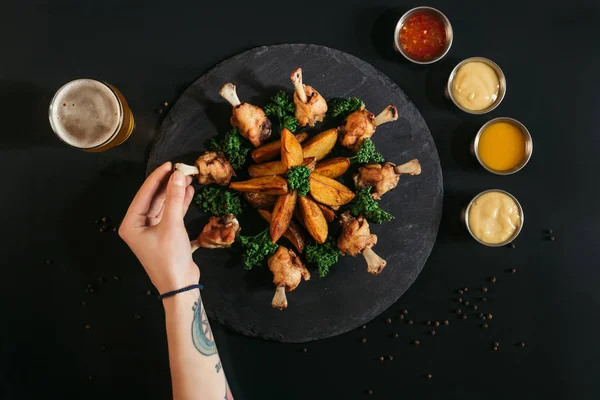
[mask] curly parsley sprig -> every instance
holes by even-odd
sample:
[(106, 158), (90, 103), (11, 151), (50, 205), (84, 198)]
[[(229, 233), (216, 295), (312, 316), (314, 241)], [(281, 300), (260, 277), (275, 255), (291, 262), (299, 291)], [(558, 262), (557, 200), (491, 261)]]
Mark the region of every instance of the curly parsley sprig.
[(355, 162), (360, 164), (375, 163), (380, 163), (385, 161), (383, 155), (377, 150), (375, 145), (370, 138), (365, 138), (355, 156), (349, 158), (351, 162)]
[(370, 222), (380, 224), (391, 220), (395, 218), (393, 215), (381, 209), (378, 203), (371, 196), (371, 191), (372, 187), (366, 187), (368, 188), (361, 189), (356, 192), (356, 196), (350, 205), (350, 212), (355, 217), (362, 215)]
[(242, 213), (242, 206), (238, 193), (232, 192), (225, 189), (213, 187), (205, 186), (194, 196), (194, 202), (201, 210), (209, 213), (215, 216), (222, 216), (232, 214), (237, 216)]
[(332, 237), (329, 237), (325, 243), (321, 244), (316, 243), (307, 245), (305, 253), (308, 263), (312, 263), (317, 265), (319, 269), (319, 274), (321, 278), (325, 277), (329, 272), (331, 267), (339, 261), (340, 252), (335, 241)]
[(333, 98), (329, 100), (328, 105), (328, 110), (327, 115), (331, 117), (338, 118), (345, 118), (353, 112), (363, 107), (364, 103), (362, 100), (356, 97), (351, 97), (347, 99), (341, 98)]
[(278, 247), (278, 244), (272, 242), (267, 228), (265, 230), (254, 236), (244, 236), (238, 235), (237, 239), (243, 247), (243, 253), (244, 267), (246, 270), (250, 270), (254, 267), (258, 267), (262, 265), (264, 259), (269, 256), (275, 253)]
[(287, 173), (287, 179), (288, 187), (292, 190), (297, 190), (299, 196), (306, 196), (310, 189), (309, 176), (310, 178), (311, 171), (308, 167), (304, 166), (295, 166), (290, 169)]
[(281, 131), (286, 128), (292, 132), (296, 132), (299, 127), (299, 123), (295, 116), (295, 109), (296, 107), (290, 95), (283, 90), (282, 90), (272, 97), (270, 102), (263, 107), (265, 114), (269, 117), (277, 117)]
[(221, 140), (214, 138), (209, 141), (208, 146), (209, 150), (214, 151), (219, 151), (223, 152), (235, 171), (240, 170), (246, 162), (248, 154), (251, 150), (251, 146), (238, 132), (237, 128), (234, 128), (226, 133), (223, 139)]

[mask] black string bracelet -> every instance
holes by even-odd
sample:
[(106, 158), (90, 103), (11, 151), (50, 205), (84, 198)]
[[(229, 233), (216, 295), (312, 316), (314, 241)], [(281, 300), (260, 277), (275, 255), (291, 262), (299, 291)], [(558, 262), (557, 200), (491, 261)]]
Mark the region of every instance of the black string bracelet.
[(173, 296), (177, 294), (186, 292), (195, 289), (203, 289), (203, 286), (199, 284), (195, 284), (183, 288), (165, 293), (158, 296), (159, 301), (160, 300), (164, 300), (162, 299)]

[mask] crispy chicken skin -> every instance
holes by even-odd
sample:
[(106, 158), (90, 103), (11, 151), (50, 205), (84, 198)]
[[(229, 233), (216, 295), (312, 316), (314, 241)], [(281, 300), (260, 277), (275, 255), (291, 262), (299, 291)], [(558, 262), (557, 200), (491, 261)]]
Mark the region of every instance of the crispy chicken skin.
[(236, 92), (236, 86), (230, 83), (226, 83), (221, 89), (219, 94), (231, 104), (233, 108), (230, 120), (231, 125), (238, 128), (241, 135), (247, 139), (256, 147), (262, 145), (271, 136), (271, 122), (267, 117), (264, 111), (260, 108), (252, 104), (240, 102)]
[(368, 272), (377, 275), (385, 268), (386, 262), (371, 249), (377, 242), (378, 238), (375, 234), (371, 234), (368, 222), (361, 215), (357, 218), (352, 217), (347, 210), (341, 217), (342, 230), (337, 245), (342, 254), (347, 254), (351, 256), (362, 254), (366, 261), (368, 266)]
[(348, 116), (339, 128), (340, 138), (340, 143), (351, 150), (358, 151), (364, 140), (373, 136), (377, 127), (385, 123), (397, 120), (398, 116), (396, 107), (392, 105), (387, 106), (380, 114), (375, 117), (374, 114), (365, 109), (364, 103), (361, 109), (355, 111)]
[(222, 152), (205, 152), (202, 156), (198, 158), (195, 164), (198, 171), (198, 183), (206, 185), (213, 183), (223, 186), (228, 186), (235, 173), (231, 165)]
[(295, 252), (281, 245), (280, 245), (277, 250), (268, 260), (268, 265), (270, 270), (273, 274), (273, 282), (276, 287), (276, 291), (272, 301), (272, 308), (285, 309), (288, 304), (285, 292), (289, 292), (296, 289), (302, 279), (305, 280), (310, 280), (310, 274), (300, 259)]
[(412, 160), (399, 166), (389, 162), (381, 164), (367, 164), (359, 168), (358, 172), (354, 176), (355, 185), (358, 190), (367, 187), (374, 187), (371, 196), (375, 199), (380, 200), (382, 195), (395, 188), (398, 184), (401, 174), (419, 175), (421, 171), (420, 165), (417, 159)]
[(328, 109), (327, 103), (317, 90), (312, 87), (302, 83), (302, 69), (299, 68), (293, 72), (290, 77), (296, 89), (293, 96), (294, 102), (296, 106), (295, 115), (301, 127), (308, 125), (312, 128), (318, 122), (323, 121)]
[(240, 233), (241, 229), (238, 220), (233, 214), (230, 214), (222, 217), (211, 217), (196, 240), (198, 247), (215, 249), (213, 248), (229, 248), (235, 240), (236, 236)]

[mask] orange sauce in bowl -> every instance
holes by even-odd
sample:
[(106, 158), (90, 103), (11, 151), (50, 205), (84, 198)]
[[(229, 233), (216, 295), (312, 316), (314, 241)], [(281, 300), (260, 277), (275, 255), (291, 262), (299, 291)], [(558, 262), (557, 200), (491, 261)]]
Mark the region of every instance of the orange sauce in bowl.
[(520, 129), (511, 123), (503, 122), (496, 122), (484, 129), (479, 139), (478, 150), (478, 155), (481, 161), (489, 168), (498, 171), (508, 171), (518, 166), (524, 159), (526, 155), (526, 143), (525, 138)]

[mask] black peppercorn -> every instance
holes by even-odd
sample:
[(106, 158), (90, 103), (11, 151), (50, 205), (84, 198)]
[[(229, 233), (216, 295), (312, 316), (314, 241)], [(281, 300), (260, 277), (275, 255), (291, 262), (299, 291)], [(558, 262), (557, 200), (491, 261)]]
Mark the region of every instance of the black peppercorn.
[(113, 278), (116, 282), (117, 280), (118, 282), (119, 278), (118, 276), (114, 276)]
[(93, 289), (89, 289), (89, 293), (92, 294), (93, 294), (95, 290), (92, 288)]
[(85, 327), (85, 329), (89, 330), (90, 328), (91, 330), (91, 326), (88, 324), (86, 324)]
[(47, 259), (46, 261), (45, 259), (45, 264), (47, 265), (51, 265), (52, 264), (52, 260)]
[(106, 223), (108, 221), (107, 217), (104, 217), (100, 220), (104, 223)]
[(145, 294), (147, 295), (151, 295), (151, 291), (150, 290), (146, 290)]
[(554, 233), (553, 229), (548, 229), (547, 232), (550, 236), (551, 235)]
[(457, 312), (455, 313), (459, 315), (462, 314), (462, 309), (458, 309), (455, 311)]
[(366, 325), (361, 325), (363, 326), (360, 328), (365, 329), (368, 327)]
[(493, 317), (494, 316), (490, 313), (488, 313), (487, 316), (488, 319), (492, 319)]
[(467, 318), (467, 315), (465, 314), (463, 314), (461, 318), (464, 320), (468, 319)]
[(373, 393), (374, 392), (370, 389), (366, 390), (366, 392), (368, 395), (372, 395)]
[(436, 331), (435, 330), (431, 330), (430, 334), (433, 336), (437, 335), (436, 334)]
[(462, 298), (458, 298), (457, 300), (460, 304), (461, 302), (462, 304), (463, 300)]
[(430, 326), (432, 323), (432, 322), (428, 320), (427, 322), (426, 320), (426, 325)]
[(498, 349), (497, 345), (496, 347), (495, 345), (493, 348), (494, 351), (497, 351)]
[(95, 224), (99, 224), (100, 222), (100, 220), (95, 220), (94, 222)]
[(382, 361), (384, 361), (385, 358), (382, 356), (380, 356), (379, 360)]
[(407, 315), (408, 314), (408, 310), (407, 309), (403, 309), (402, 312), (403, 314)]
[(444, 325), (449, 325), (449, 321), (448, 320), (444, 320)]
[(412, 325), (413, 323), (413, 321), (411, 320), (409, 320), (407, 321), (409, 325)]
[(88, 376), (88, 380), (90, 381), (94, 379), (93, 378), (92, 376)]
[(486, 323), (485, 325), (484, 323), (482, 327), (485, 329), (489, 328), (488, 327), (488, 324)]
[(459, 295), (463, 295), (464, 292), (462, 292), (464, 291), (459, 289), (458, 292)]
[(515, 243), (511, 243), (507, 246), (509, 246), (509, 248), (514, 249), (516, 248), (516, 244)]
[(366, 338), (362, 338), (361, 341), (362, 343), (366, 343), (367, 341), (367, 339)]
[(393, 356), (389, 355), (388, 358), (390, 361), (394, 359)]
[(463, 289), (463, 290), (465, 293), (468, 292), (468, 288), (466, 287), (464, 288)]
[(483, 287), (482, 289), (482, 293), (483, 291), (484, 293), (488, 291), (487, 287)]
[(482, 320), (486, 320), (488, 318), (484, 315), (485, 316), (481, 317)]
[(499, 347), (500, 346), (499, 342), (494, 342), (494, 344), (492, 344), (496, 347)]
[(494, 276), (490, 278), (490, 282), (492, 283), (496, 283), (496, 279), (497, 280), (495, 276)]
[(394, 338), (399, 338), (399, 334), (397, 333), (395, 333), (393, 334)]
[(437, 320), (434, 324), (435, 327), (439, 327), (440, 326), (440, 322), (438, 321)]
[(482, 297), (481, 300), (483, 302), (487, 302), (487, 298), (486, 297)]
[(521, 347), (525, 347), (525, 343), (524, 342), (520, 342), (519, 345)]
[(392, 322), (391, 318), (387, 318), (385, 321), (389, 324), (389, 323), (393, 323)]
[(100, 351), (105, 351), (106, 350), (106, 346), (105, 345), (101, 345), (100, 347)]
[(515, 273), (517, 272), (517, 269), (515, 268), (511, 268), (510, 272), (514, 274)]
[(399, 317), (400, 320), (404, 320), (404, 318), (405, 318), (403, 314), (402, 313)]
[(469, 306), (470, 304), (470, 302), (469, 301), (465, 301), (464, 304), (465, 306)]
[(483, 319), (484, 318), (484, 314), (483, 313), (479, 313), (478, 316)]
[(431, 374), (427, 374), (426, 377), (428, 379), (432, 379), (432, 375)]
[(81, 306), (85, 306), (88, 304), (84, 301), (81, 301)]
[(555, 241), (555, 236), (550, 236), (549, 240), (551, 241)]
[(415, 340), (413, 343), (416, 345), (419, 345), (420, 343), (420, 341), (419, 340)]
[(302, 352), (305, 353), (309, 352), (308, 351), (308, 349), (304, 347), (303, 349), (302, 347)]
[(138, 320), (142, 317), (138, 314), (134, 314), (134, 318)]
[(473, 310), (477, 311), (478, 310), (478, 306), (477, 305), (473, 305), (472, 309), (473, 307)]

